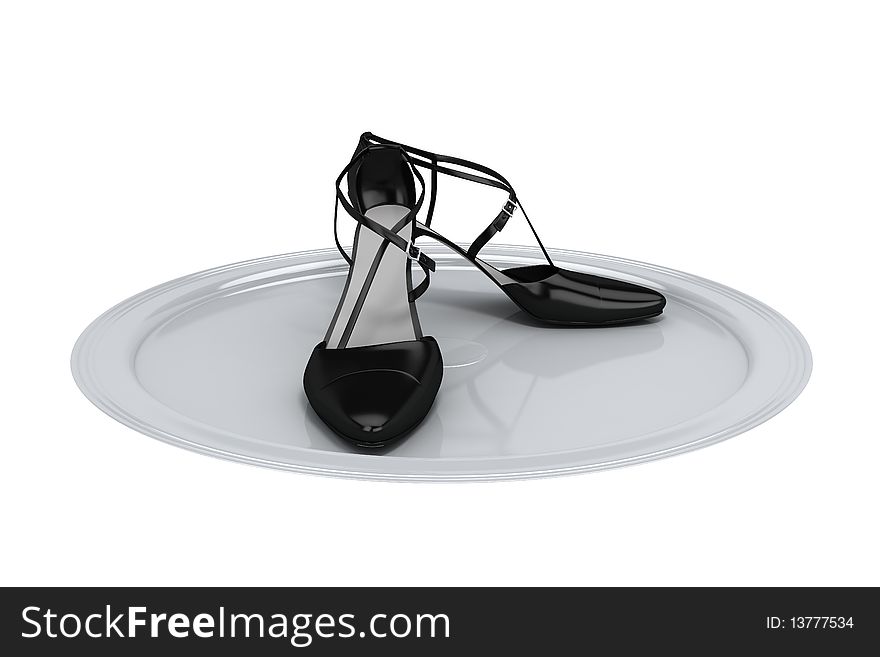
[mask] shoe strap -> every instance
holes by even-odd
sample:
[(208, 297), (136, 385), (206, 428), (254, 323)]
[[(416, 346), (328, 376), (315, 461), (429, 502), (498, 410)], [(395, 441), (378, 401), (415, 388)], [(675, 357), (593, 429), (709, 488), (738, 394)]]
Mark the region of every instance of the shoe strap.
[[(421, 167), (431, 171), (431, 195), (425, 223), (425, 227), (430, 227), (436, 202), (437, 180), (437, 173), (443, 174), (503, 190), (508, 193), (508, 198), (501, 210), (489, 225), (480, 233), (467, 250), (468, 257), (474, 260), (480, 251), (492, 237), (503, 229), (515, 211), (519, 207), (540, 248), (548, 262), (553, 263), (510, 183), (498, 172), (484, 165), (460, 158), (438, 154), (382, 138), (368, 132), (362, 135), (361, 142), (400, 147), (407, 153), (414, 155), (411, 161), (417, 167)], [(469, 169), (482, 175), (445, 167), (441, 163)]]
[(423, 204), (426, 185), (423, 177), (414, 164), (411, 157), (402, 147), (395, 145), (378, 144), (368, 146), (358, 151), (336, 179), (336, 202), (334, 210), (334, 237), (337, 248), (351, 266), (352, 260), (341, 244), (338, 237), (338, 208), (340, 204), (355, 221), (378, 235), (385, 241), (404, 252), (410, 260), (417, 263), (424, 271), (425, 277), (423, 281), (409, 292), (409, 301), (414, 301), (426, 291), (430, 283), (430, 273), (436, 270), (436, 262), (420, 250), (414, 243), (415, 235), (409, 241), (362, 213), (353, 206), (341, 188), (342, 181), (353, 167), (363, 161), (367, 153), (379, 150), (396, 149), (400, 151), (421, 186), (420, 194), (416, 203), (402, 219), (407, 222), (418, 213)]

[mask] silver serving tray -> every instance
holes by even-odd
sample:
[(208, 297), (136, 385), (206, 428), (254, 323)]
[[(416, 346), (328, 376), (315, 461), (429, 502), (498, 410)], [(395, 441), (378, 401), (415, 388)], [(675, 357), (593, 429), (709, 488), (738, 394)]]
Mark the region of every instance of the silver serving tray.
[[(550, 251), (558, 265), (633, 281), (661, 290), (670, 300), (663, 316), (631, 326), (587, 329), (545, 327), (532, 322), (483, 275), (442, 246), (424, 248), (439, 263), (430, 291), (417, 302), (423, 330), (440, 341), (446, 368), (441, 392), (425, 422), (404, 442), (380, 452), (360, 452), (331, 433), (308, 406), (302, 390), (301, 376), (312, 347), (322, 339), (344, 284), (347, 267), (334, 249), (288, 254), (224, 266), (177, 279), (133, 296), (100, 316), (81, 334), (72, 354), (72, 372), (82, 392), (106, 414), (145, 435), (208, 455), (297, 472), (369, 479), (424, 481), (515, 479), (577, 473), (632, 464), (704, 447), (741, 433), (777, 414), (797, 397), (811, 375), (810, 347), (795, 327), (777, 312), (747, 295), (698, 277), (652, 265), (588, 253)], [(490, 245), (480, 255), (499, 267), (543, 262), (532, 248)]]

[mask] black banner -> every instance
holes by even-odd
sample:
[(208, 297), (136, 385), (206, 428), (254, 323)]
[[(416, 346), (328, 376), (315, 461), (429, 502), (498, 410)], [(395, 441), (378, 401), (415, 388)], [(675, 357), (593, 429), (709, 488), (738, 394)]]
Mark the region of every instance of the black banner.
[(5, 655), (79, 653), (91, 655), (120, 655), (129, 649), (161, 651), (161, 655), (224, 654), (385, 654), (461, 654), (460, 650), (509, 650), (517, 654), (548, 651), (622, 653), (659, 650), (702, 655), (739, 650), (796, 651), (800, 654), (862, 654), (869, 647), (879, 645), (877, 591), (873, 589), (810, 588), (777, 589), (657, 588), (592, 589), (510, 588), (480, 589), (436, 588), (3, 588), (0, 645)]

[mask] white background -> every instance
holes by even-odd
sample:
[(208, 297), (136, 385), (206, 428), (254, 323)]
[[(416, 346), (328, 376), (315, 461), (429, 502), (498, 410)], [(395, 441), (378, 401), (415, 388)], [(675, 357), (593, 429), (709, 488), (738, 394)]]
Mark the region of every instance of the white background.
[[(5, 2), (0, 10), (0, 207), (3, 273), (0, 558), (2, 584), (242, 584), (265, 585), (395, 584), (765, 584), (878, 585), (878, 293), (876, 225), (880, 222), (880, 16), (873, 2), (679, 2), (665, 3), (156, 2)], [(814, 352), (814, 377), (801, 397), (781, 415), (740, 437), (695, 453), (616, 471), (520, 483), (411, 485), (342, 481), (259, 469), (199, 456), (141, 436), (103, 415), (80, 395), (69, 372), (69, 353), (80, 331), (107, 307), (147, 287), (200, 269), (270, 254), (330, 246), (332, 182), (363, 130), (493, 165), (513, 182), (548, 244), (652, 262), (708, 277), (753, 295), (782, 312), (802, 330)], [(480, 226), (455, 225), (461, 237), (475, 235)]]

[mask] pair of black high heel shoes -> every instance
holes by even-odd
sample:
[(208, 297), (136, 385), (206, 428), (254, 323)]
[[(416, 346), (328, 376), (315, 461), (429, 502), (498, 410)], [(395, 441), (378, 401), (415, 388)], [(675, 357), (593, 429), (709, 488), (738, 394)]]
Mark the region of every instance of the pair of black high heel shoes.
[[(363, 133), (353, 157), (336, 180), (335, 235), (339, 204), (358, 224), (350, 257), (336, 239), (336, 244), (350, 267), (343, 293), (324, 340), (314, 348), (304, 374), (304, 390), (317, 415), (336, 433), (360, 447), (383, 447), (412, 431), (428, 414), (441, 384), (443, 369), (441, 351), (435, 339), (422, 334), (415, 301), (427, 288), (436, 264), (414, 244), (422, 235), (439, 241), (466, 258), (490, 278), (526, 313), (546, 324), (570, 326), (601, 326), (627, 323), (659, 315), (667, 302), (659, 292), (634, 284), (557, 267), (553, 263), (507, 179), (489, 168), (463, 159), (440, 155)], [(431, 228), (439, 173), (500, 189), (508, 195), (500, 212), (466, 251)], [(499, 269), (477, 257), (487, 242), (501, 230), (519, 208), (547, 258), (546, 264)], [(430, 201), (423, 223), (416, 218), (424, 202), (426, 185), (420, 169), (431, 171)], [(425, 278), (414, 288), (411, 263), (421, 266)], [(348, 195), (340, 186), (347, 179)]]

